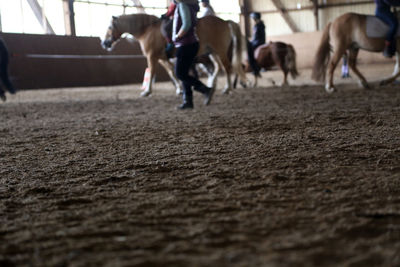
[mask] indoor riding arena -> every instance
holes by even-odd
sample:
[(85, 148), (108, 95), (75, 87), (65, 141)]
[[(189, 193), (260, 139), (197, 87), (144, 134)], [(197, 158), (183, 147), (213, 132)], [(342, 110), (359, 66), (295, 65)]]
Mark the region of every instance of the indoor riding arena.
[[(396, 56), (387, 59), (383, 54), (386, 30), (381, 37), (368, 37), (378, 44), (380, 51), (365, 51), (356, 39), (338, 59), (333, 78), (334, 87), (329, 85), (329, 71), (336, 53), (335, 41), (330, 37), (330, 56), (323, 67), (315, 68), (325, 29), (344, 14), (350, 12), (372, 16), (367, 19), (386, 25), (375, 17), (375, 1), (343, 0), (237, 0), (209, 2), (219, 18), (237, 23), (243, 35), (241, 57), (244, 66), (248, 60), (245, 37), (252, 42), (256, 23), (254, 16), (257, 12), (265, 25), (266, 43), (282, 42), (293, 47), (296, 53), (297, 79), (289, 75), (288, 84), (283, 83), (283, 73), (278, 64), (262, 69), (256, 85), (252, 72), (246, 73), (246, 80), (225, 94), (226, 74), (221, 67), (211, 103), (204, 106), (202, 94), (193, 92), (194, 109), (177, 110), (183, 99), (160, 64), (153, 79), (148, 76), (146, 57), (135, 34), (124, 33), (111, 51), (104, 49), (101, 44), (114, 16), (142, 13), (161, 17), (170, 5), (169, 0), (0, 0), (1, 30), (0, 37), (8, 50), (1, 52), (1, 69), (8, 68), (8, 75), (16, 93), (2, 80), (5, 101), (0, 102), (0, 266), (304, 266), (400, 266), (400, 80), (396, 80)], [(357, 67), (369, 84), (361, 83), (353, 67), (352, 55), (359, 48)], [(196, 64), (197, 73), (205, 84), (208, 80), (204, 65)], [(327, 71), (325, 82), (313, 79), (315, 71)], [(177, 2), (176, 14), (190, 5), (183, 0)], [(152, 85), (152, 94), (144, 98), (142, 91)], [(206, 8), (200, 3), (199, 18)], [(366, 33), (370, 26), (364, 25), (360, 32)]]

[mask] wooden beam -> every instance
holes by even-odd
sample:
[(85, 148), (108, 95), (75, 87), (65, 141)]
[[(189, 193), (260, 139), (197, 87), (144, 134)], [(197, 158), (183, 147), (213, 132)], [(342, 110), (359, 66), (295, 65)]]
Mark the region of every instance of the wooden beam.
[(241, 17), (243, 17), (244, 25), (244, 33), (246, 37), (249, 37), (251, 35), (250, 26), (250, 22), (248, 14), (249, 14), (248, 1), (246, 0), (239, 0), (239, 2), (241, 10), (241, 14), (245, 14), (245, 15)]
[(64, 20), (66, 35), (75, 36), (76, 36), (75, 20), (74, 13), (74, 0), (63, 0), (64, 18)]
[(292, 31), (293, 32), (297, 32), (299, 31), (296, 24), (294, 22), (289, 15), (285, 7), (281, 1), (282, 0), (272, 0), (272, 2), (274, 5), (278, 10), (282, 17), (285, 21), (289, 27)]
[(37, 0), (27, 0), (33, 12), (40, 24), (43, 28), (47, 34), (55, 34), (55, 33), (50, 24), (48, 20), (44, 14), (42, 7), (39, 4)]
[(319, 15), (318, 0), (309, 0), (313, 3), (314, 9), (315, 26), (315, 30), (318, 31), (319, 29)]

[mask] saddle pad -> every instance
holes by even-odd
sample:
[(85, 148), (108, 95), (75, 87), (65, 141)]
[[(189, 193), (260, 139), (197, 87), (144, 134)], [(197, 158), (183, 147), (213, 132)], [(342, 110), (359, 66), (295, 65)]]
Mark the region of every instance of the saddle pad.
[[(376, 17), (371, 15), (369, 15), (368, 17), (367, 15), (366, 26), (366, 33), (368, 37), (373, 38), (385, 38), (387, 33), (389, 30), (389, 26), (383, 22), (383, 21)], [(400, 26), (396, 35), (396, 36), (400, 36)]]

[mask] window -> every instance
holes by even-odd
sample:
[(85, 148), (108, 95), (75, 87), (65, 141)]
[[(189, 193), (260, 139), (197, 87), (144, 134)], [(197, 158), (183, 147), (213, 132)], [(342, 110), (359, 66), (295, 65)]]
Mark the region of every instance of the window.
[[(27, 0), (0, 0), (1, 30), (5, 32), (26, 33), (42, 34), (46, 33), (46, 28), (45, 24), (36, 17), (30, 5)], [(37, 0), (38, 4), (42, 7), (43, 14), (47, 19), (52, 28), (56, 34), (65, 34), (65, 30), (64, 21), (62, 0)]]
[[(153, 15), (160, 16), (165, 13), (170, 1), (166, 0), (74, 0), (74, 7), (76, 34), (79, 36), (96, 36), (103, 37), (112, 17), (124, 14), (129, 14), (141, 12), (145, 12)], [(47, 24), (45, 20), (36, 17), (28, 1), (29, 0), (0, 0), (0, 13), (1, 19), (0, 30), (6, 32), (46, 34)], [(65, 35), (64, 9), (63, 0), (36, 0), (42, 10), (42, 15), (44, 15), (55, 34)], [(239, 22), (240, 16), (240, 9), (238, 0), (223, 1), (219, 0), (211, 0), (211, 4), (218, 16), (224, 19), (228, 19)]]

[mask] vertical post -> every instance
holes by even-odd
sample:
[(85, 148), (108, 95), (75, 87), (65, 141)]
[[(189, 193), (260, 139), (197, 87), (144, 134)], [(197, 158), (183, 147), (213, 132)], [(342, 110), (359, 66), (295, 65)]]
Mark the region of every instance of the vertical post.
[(319, 11), (318, 0), (312, 0), (314, 6), (314, 10), (315, 24), (315, 30), (318, 31), (319, 29)]
[(66, 35), (76, 36), (75, 22), (74, 11), (74, 0), (63, 0), (64, 16), (65, 29)]
[(250, 29), (249, 12), (248, 1), (246, 0), (240, 0), (239, 2), (241, 10), (241, 12), (243, 20), (244, 24), (243, 22), (245, 36), (248, 37), (250, 36)]

